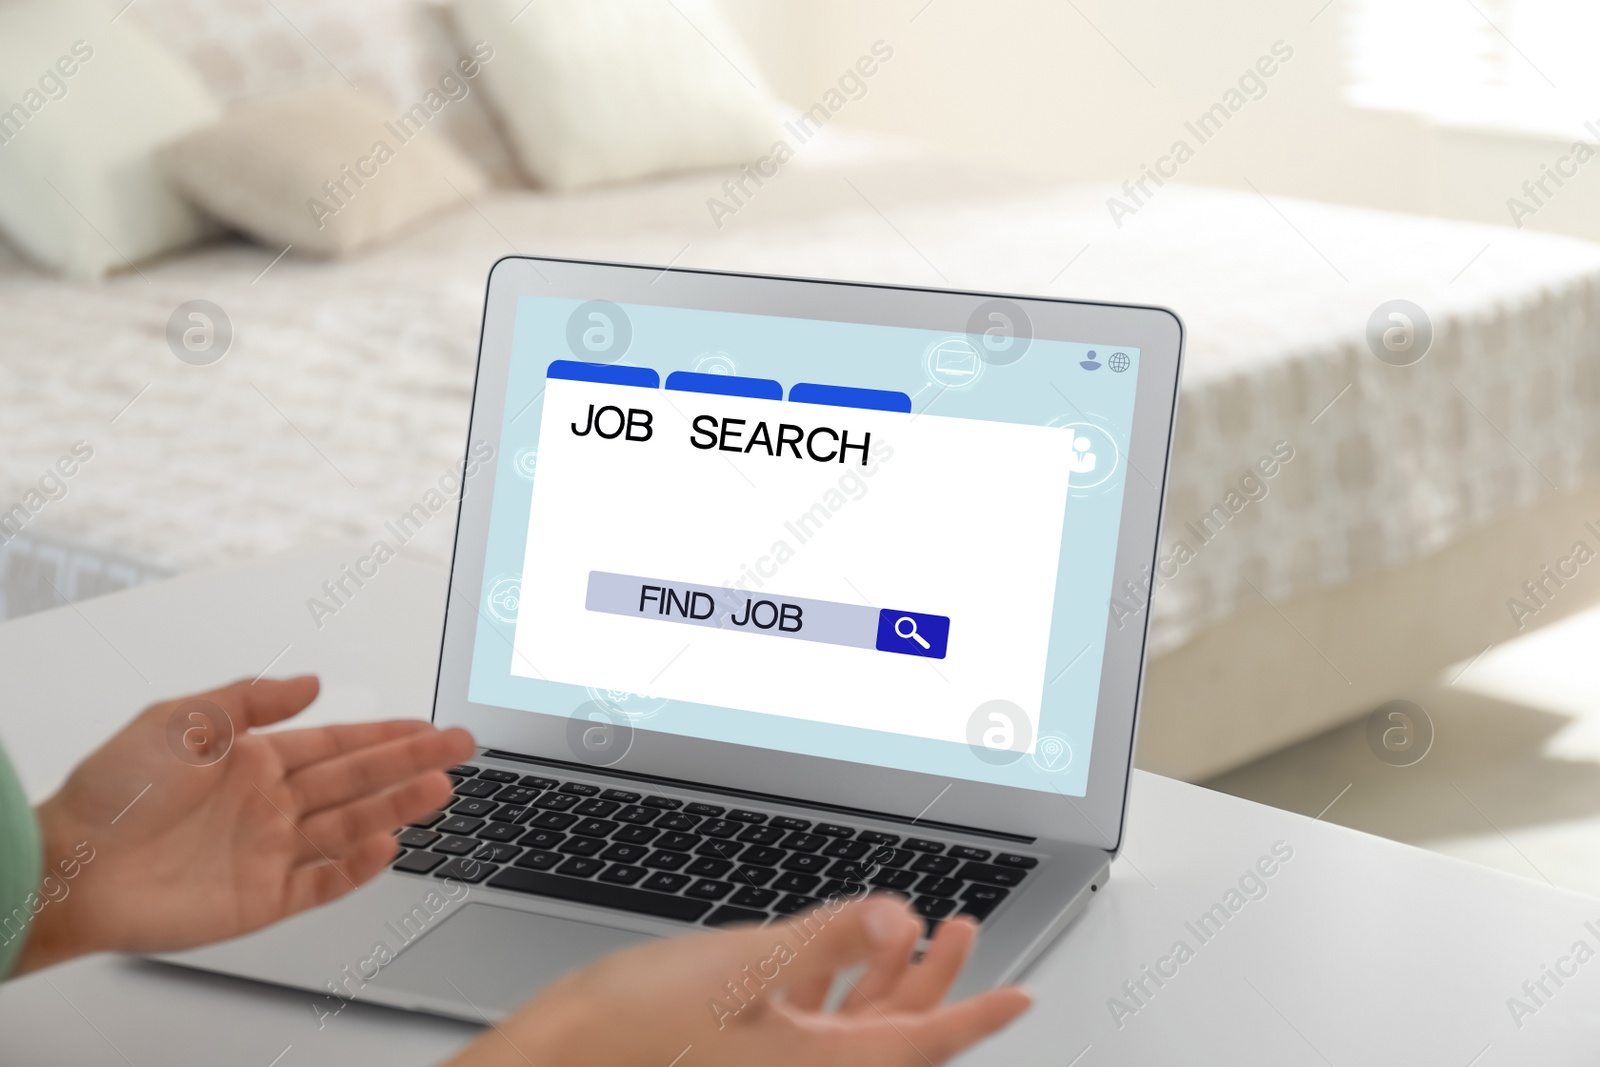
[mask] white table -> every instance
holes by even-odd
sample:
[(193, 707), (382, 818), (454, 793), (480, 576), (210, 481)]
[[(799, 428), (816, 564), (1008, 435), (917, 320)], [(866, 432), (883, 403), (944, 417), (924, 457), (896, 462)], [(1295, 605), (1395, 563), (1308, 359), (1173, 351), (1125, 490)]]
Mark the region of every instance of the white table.
[[(1099, 898), (1027, 976), (1039, 1003), (1029, 1016), (967, 1061), (1069, 1065), (1134, 1064), (1475, 1064), (1592, 1062), (1600, 1029), (1600, 958), (1587, 961), (1517, 1027), (1506, 1003), (1581, 940), (1600, 952), (1600, 902), (1313, 820), (1140, 772), (1134, 784), (1128, 846)], [(6, 680), (0, 732), (32, 796), (41, 797), (111, 728), (148, 701), (259, 673), (321, 672), (325, 694), (309, 721), (427, 715), (444, 597), (442, 572), (396, 559), (319, 633), (304, 603), (357, 549), (310, 551), (227, 572), (192, 575), (0, 625), (0, 676)], [(0, 993), (0, 1060), (32, 1066), (239, 1064), (246, 1067), (434, 1063), (475, 1034), (470, 1026), (354, 1004), (318, 1031), (311, 995), (128, 960), (95, 957), (9, 984)], [(1204, 943), (1190, 928), (1278, 841), (1294, 851), (1266, 883), (1267, 895), (1246, 903)], [(1139, 1007), (1122, 991), (1181, 941), (1193, 952)], [(1114, 1022), (1110, 997), (1140, 1010)]]

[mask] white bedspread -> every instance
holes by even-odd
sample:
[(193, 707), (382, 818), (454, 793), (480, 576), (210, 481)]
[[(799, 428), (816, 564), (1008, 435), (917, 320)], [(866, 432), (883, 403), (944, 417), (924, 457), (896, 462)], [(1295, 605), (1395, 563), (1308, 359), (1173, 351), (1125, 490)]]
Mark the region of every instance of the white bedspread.
[[(1260, 595), (1274, 600), (1421, 557), (1487, 520), (1600, 477), (1600, 245), (1491, 227), (1170, 185), (1119, 230), (1105, 211), (1106, 191), (982, 173), (893, 146), (836, 138), (807, 148), (719, 230), (706, 207), (723, 176), (701, 175), (562, 198), (527, 192), (498, 192), (391, 247), (350, 263), (315, 263), (242, 243), (220, 244), (88, 287), (51, 280), (10, 259), (0, 259), (0, 398), (5, 422), (0, 509), (11, 506), (80, 438), (96, 455), (31, 522), (27, 532), (101, 546), (157, 567), (180, 569), (241, 559), (316, 541), (375, 538), (461, 457), (484, 278), (496, 257), (515, 251), (1167, 304), (1187, 321), (1188, 357), (1162, 556), (1184, 538), (1196, 552), (1156, 601), (1155, 649), (1169, 648)], [(1397, 296), (1427, 308), (1437, 332), (1431, 354), (1409, 369), (1380, 364), (1362, 340), (1369, 313)], [(165, 322), (176, 305), (200, 297), (223, 306), (237, 331), (230, 354), (209, 368), (180, 364), (165, 345)], [(1204, 545), (1184, 526), (1216, 506), (1278, 441), (1293, 447), (1294, 459)], [(452, 519), (440, 517), (408, 550), (446, 559)]]

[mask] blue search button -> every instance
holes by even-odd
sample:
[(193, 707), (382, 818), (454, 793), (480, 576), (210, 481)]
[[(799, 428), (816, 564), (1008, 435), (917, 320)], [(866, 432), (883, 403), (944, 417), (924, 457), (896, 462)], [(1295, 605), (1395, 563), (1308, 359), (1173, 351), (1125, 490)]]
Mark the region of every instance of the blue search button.
[(946, 654), (950, 624), (949, 617), (885, 609), (880, 611), (875, 646), (876, 650), (943, 660)]

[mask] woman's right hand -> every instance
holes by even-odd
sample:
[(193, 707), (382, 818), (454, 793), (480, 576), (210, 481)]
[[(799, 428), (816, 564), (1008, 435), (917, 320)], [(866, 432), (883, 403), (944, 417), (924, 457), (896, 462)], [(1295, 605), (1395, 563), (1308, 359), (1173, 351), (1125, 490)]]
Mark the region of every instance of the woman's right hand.
[[(876, 897), (853, 903), (830, 903), (781, 923), (664, 940), (614, 954), (559, 981), (449, 1061), (448, 1067), (524, 1067), (528, 1064), (663, 1067), (863, 1065), (920, 1067), (942, 1062), (1011, 1022), (1031, 1005), (1030, 997), (1018, 987), (1006, 987), (946, 1006), (943, 1001), (973, 946), (977, 926), (966, 918), (944, 922), (920, 963), (910, 961), (922, 924), (896, 897)], [(826, 1011), (823, 1003), (837, 975), (860, 964), (867, 970), (849, 980), (849, 991), (836, 1011)]]

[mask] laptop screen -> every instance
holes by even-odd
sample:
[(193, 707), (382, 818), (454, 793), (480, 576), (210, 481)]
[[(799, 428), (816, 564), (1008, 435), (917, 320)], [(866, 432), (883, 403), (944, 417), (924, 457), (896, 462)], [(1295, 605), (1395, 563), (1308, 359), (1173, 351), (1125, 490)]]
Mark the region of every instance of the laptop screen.
[(544, 714), (627, 722), (635, 728), (1081, 797), (1086, 791), (1140, 353), (1137, 348), (959, 333), (657, 306), (521, 296), (517, 309), (468, 698), (476, 703)]

